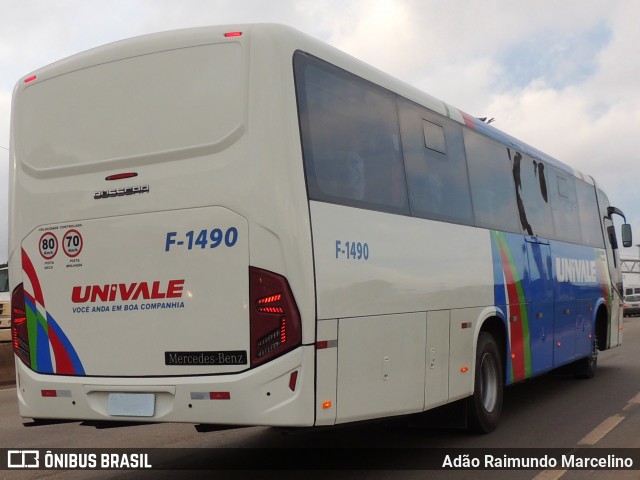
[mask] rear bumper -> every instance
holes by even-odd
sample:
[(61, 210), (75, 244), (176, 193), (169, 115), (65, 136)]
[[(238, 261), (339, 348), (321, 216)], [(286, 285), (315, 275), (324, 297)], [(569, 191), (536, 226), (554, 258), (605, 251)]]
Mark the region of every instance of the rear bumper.
[[(74, 377), (37, 374), (28, 368), (16, 358), (16, 379), (20, 416), (30, 418), (111, 421), (175, 422), (238, 425), (312, 426), (314, 422), (314, 346), (299, 348), (260, 367), (238, 374), (229, 375), (149, 378)], [(108, 398), (111, 393), (153, 393), (155, 397), (155, 407), (153, 417), (126, 416), (113, 416), (108, 414)], [(209, 392), (229, 392), (228, 399), (209, 399)], [(291, 373), (298, 372), (294, 391), (290, 389)], [(43, 396), (42, 390), (49, 390), (48, 396)], [(57, 396), (51, 396), (51, 391), (55, 391)]]

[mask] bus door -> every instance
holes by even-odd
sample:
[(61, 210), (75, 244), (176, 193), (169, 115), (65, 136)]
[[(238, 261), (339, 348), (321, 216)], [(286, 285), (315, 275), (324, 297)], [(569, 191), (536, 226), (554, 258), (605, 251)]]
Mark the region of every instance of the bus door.
[(620, 305), (624, 302), (622, 291), (622, 275), (619, 258), (618, 245), (614, 224), (609, 213), (610, 202), (602, 190), (597, 189), (597, 194), (604, 232), (607, 269), (605, 273), (609, 278), (605, 278), (601, 279), (607, 287), (606, 300), (609, 308), (610, 322), (607, 342), (606, 347), (610, 348), (621, 344), (622, 340), (622, 333), (620, 330), (622, 320), (621, 309)]
[(553, 286), (553, 277), (550, 245), (548, 241), (535, 237), (526, 237), (526, 244), (529, 269), (529, 286), (527, 294), (531, 352), (532, 374), (536, 374), (553, 368), (554, 337)]
[(609, 305), (611, 320), (609, 335), (609, 341), (607, 347), (613, 347), (621, 344), (621, 336), (620, 327), (621, 325), (620, 304), (624, 303), (624, 299), (622, 295), (623, 287), (622, 274), (618, 250), (617, 239), (615, 235), (615, 227), (613, 221), (609, 218), (604, 217), (603, 221), (605, 232), (605, 248), (607, 260), (608, 271), (605, 273), (609, 275), (611, 284), (609, 298), (606, 299)]

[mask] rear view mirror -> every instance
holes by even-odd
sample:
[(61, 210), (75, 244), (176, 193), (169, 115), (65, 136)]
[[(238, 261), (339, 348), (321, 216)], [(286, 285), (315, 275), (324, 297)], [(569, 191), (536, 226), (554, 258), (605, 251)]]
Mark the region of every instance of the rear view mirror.
[[(607, 215), (605, 218), (612, 220), (611, 217), (613, 214), (621, 216), (625, 222), (622, 226), (621, 230), (622, 234), (622, 242), (624, 247), (627, 248), (632, 246), (632, 235), (631, 226), (626, 223), (626, 218), (623, 212), (619, 209), (610, 205), (607, 209)], [(611, 245), (614, 250), (618, 248), (615, 230), (613, 226), (609, 226), (607, 229)]]
[(614, 225), (611, 225), (607, 227), (607, 231), (609, 238), (609, 242), (613, 250), (617, 250), (619, 248), (616, 234), (615, 227)]
[(622, 238), (622, 242), (624, 247), (627, 248), (632, 246), (632, 232), (630, 224), (623, 224), (621, 228)]

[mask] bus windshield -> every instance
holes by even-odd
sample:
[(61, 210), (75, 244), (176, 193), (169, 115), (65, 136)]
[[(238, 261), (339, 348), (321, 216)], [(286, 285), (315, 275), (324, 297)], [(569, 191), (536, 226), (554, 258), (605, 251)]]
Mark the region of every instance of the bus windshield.
[(4, 270), (0, 270), (0, 292), (8, 292), (9, 290), (8, 273), (8, 269), (2, 269)]

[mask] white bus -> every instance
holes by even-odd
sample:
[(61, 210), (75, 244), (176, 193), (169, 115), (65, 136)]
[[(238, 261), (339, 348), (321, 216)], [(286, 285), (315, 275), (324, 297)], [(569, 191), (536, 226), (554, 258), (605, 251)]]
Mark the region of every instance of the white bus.
[[(487, 432), (495, 428), (501, 411), (503, 386), (570, 364), (585, 378), (594, 375), (598, 351), (621, 344), (621, 279), (612, 214), (620, 214), (590, 178), (470, 116), (295, 30), (271, 24), (189, 29), (134, 38), (84, 52), (35, 71), (18, 81), (13, 98), (11, 154), (10, 273), (14, 317), (12, 321), (20, 415), (36, 419), (75, 419), (245, 425), (322, 426), (420, 412), (455, 401), (466, 402), (470, 428)], [(629, 226), (623, 226), (624, 243), (630, 243)]]

